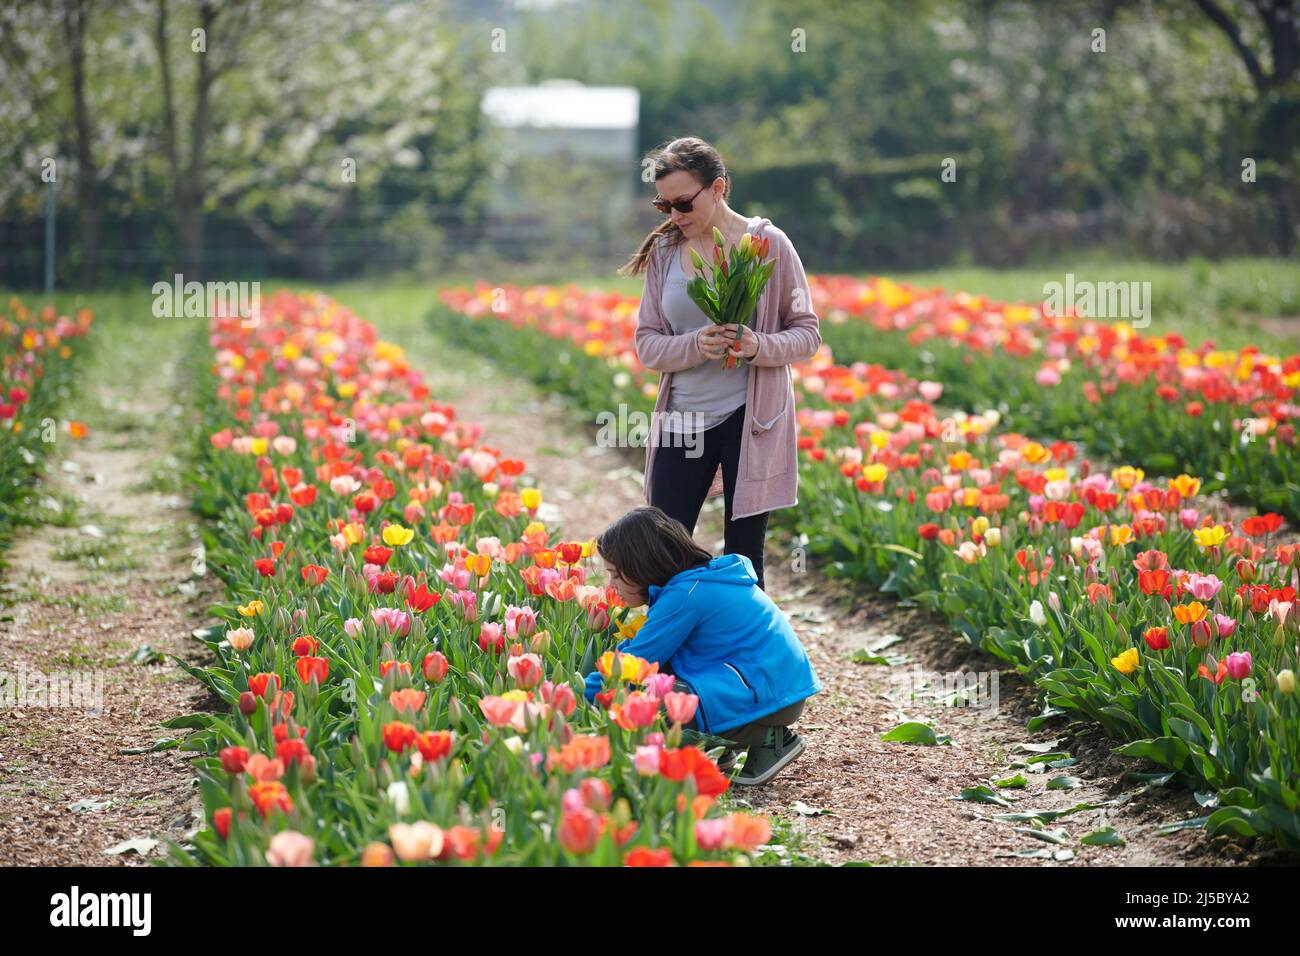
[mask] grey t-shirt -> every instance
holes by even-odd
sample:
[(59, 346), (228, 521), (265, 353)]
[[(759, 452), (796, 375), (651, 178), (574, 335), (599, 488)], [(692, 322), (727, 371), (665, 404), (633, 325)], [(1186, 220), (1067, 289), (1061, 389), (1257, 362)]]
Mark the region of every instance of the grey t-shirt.
[[(713, 359), (686, 370), (673, 373), (667, 410), (683, 414), (664, 416), (662, 426), (665, 431), (687, 432), (714, 427), (724, 421), (738, 408), (746, 402), (749, 365), (742, 361), (734, 368), (724, 370), (722, 359)], [(665, 318), (675, 334), (691, 333), (712, 321), (687, 294), (686, 287), (689, 277), (681, 269), (679, 245), (671, 250), (663, 284), (661, 306)]]

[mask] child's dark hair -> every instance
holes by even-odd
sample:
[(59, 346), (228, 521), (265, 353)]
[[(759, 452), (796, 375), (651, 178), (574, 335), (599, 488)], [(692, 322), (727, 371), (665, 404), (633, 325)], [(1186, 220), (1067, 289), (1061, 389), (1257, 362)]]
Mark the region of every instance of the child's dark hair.
[(599, 554), (619, 571), (625, 580), (642, 588), (652, 585), (662, 587), (676, 574), (709, 562), (714, 556), (696, 543), (681, 523), (657, 507), (643, 506), (630, 511), (604, 529), (596, 539), (596, 547)]

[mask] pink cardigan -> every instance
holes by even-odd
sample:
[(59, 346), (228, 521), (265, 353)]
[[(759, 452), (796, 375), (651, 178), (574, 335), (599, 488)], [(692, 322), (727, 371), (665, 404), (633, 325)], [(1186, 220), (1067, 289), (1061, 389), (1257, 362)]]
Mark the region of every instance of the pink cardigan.
[[(798, 482), (795, 410), (790, 364), (813, 357), (821, 343), (818, 317), (811, 310), (811, 293), (802, 263), (785, 233), (763, 217), (751, 217), (747, 231), (771, 237), (770, 254), (778, 262), (758, 302), (753, 326), (758, 338), (758, 350), (750, 363), (744, 426), (733, 506), (733, 519), (796, 505)], [(680, 254), (680, 246), (669, 249), (666, 235), (657, 241), (648, 263), (635, 336), (636, 351), (643, 366), (662, 373), (647, 444), (643, 491), (649, 503), (650, 481), (663, 415), (666, 411), (673, 373), (710, 361), (699, 354), (693, 334), (675, 335), (661, 309), (662, 285), (669, 254)], [(720, 466), (705, 498), (724, 493)]]

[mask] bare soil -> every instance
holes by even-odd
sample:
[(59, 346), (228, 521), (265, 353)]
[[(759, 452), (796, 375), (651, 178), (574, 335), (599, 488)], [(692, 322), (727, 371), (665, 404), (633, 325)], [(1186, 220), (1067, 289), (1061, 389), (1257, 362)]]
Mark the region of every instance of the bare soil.
[(90, 423), (90, 435), (76, 443), (60, 432), (44, 478), (32, 494), (52, 522), (22, 533), (7, 554), (0, 601), (0, 669), (15, 677), (23, 670), (32, 691), (34, 674), (77, 673), (87, 692), (63, 707), (33, 694), (13, 705), (13, 693), (0, 708), (0, 865), (141, 865), (164, 852), (163, 838), (179, 839), (201, 823), (201, 806), (186, 755), (174, 748), (128, 756), (121, 751), (152, 747), (159, 739), (186, 735), (159, 727), (162, 720), (206, 708), (206, 692), (165, 654), (199, 662), (207, 648), (190, 638), (212, 585), (194, 575), (196, 531), (175, 485), (180, 464), (169, 456), (176, 416), (163, 388), (137, 389), (139, 380), (96, 362), (79, 385), (73, 415)]

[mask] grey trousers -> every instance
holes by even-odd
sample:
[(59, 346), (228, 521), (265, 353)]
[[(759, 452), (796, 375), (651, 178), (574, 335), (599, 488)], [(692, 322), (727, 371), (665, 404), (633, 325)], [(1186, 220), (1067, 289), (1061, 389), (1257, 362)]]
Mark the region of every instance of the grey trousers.
[[(736, 747), (746, 749), (763, 743), (770, 727), (789, 727), (802, 715), (806, 701), (799, 700), (779, 710), (759, 718), (754, 721), (714, 735), (733, 741)], [(674, 686), (674, 691), (681, 693), (695, 693), (691, 686), (678, 679)], [(699, 730), (696, 719), (685, 726), (695, 730)]]

